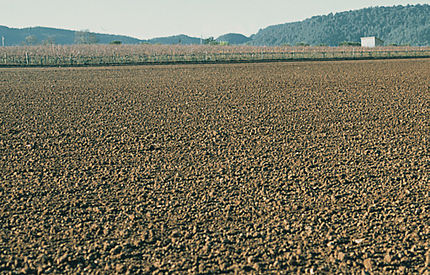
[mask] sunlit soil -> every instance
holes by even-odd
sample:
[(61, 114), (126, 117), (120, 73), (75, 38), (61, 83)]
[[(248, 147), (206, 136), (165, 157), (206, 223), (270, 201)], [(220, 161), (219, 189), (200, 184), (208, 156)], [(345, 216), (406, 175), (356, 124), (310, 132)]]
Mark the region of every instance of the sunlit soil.
[(383, 273), (430, 271), (430, 60), (376, 61), (251, 64), (31, 69), (0, 69), (0, 272), (29, 272), (80, 273), (101, 271), (106, 273), (177, 272), (209, 273), (254, 271), (259, 272), (355, 273), (363, 271)]

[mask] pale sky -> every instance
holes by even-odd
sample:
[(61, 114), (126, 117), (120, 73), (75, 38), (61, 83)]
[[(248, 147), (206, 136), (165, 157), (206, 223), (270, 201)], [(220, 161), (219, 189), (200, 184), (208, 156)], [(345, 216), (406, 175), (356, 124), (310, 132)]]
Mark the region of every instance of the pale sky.
[(36, 26), (62, 28), (74, 30), (83, 30), (88, 29), (93, 32), (126, 35), (142, 39), (181, 34), (205, 38), (211, 36), (217, 37), (230, 32), (241, 33), (248, 36), (255, 33), (260, 29), (272, 25), (303, 20), (312, 16), (351, 10), (374, 6), (386, 6), (416, 4), (430, 4), (430, 1), (370, 0), (354, 1), (344, 0), (185, 0), (0, 0), (0, 25), (18, 28)]

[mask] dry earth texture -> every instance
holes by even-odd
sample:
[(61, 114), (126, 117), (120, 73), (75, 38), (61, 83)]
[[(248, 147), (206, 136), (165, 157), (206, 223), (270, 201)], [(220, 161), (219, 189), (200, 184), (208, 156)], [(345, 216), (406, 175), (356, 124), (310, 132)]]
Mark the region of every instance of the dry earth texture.
[(1, 158), (0, 163), (0, 273), (39, 272), (69, 273), (178, 272), (208, 273), (245, 272), (357, 273), (430, 272), (430, 60), (410, 60), (406, 61), (376, 61), (176, 66), (97, 68), (0, 69)]

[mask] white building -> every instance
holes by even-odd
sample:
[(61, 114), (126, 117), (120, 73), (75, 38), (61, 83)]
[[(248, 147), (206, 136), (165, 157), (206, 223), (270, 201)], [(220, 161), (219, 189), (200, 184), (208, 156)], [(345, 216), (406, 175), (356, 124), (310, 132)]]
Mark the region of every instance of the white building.
[(372, 47), (383, 46), (384, 42), (376, 37), (372, 36), (374, 37), (361, 37), (361, 47)]

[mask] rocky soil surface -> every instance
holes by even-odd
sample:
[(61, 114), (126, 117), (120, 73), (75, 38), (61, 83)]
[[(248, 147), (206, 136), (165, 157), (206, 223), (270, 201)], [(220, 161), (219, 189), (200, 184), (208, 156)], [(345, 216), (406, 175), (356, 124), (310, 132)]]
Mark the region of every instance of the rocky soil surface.
[(256, 272), (342, 273), (405, 273), (430, 272), (430, 60), (403, 60), (217, 65), (196, 65), (90, 68), (0, 69), (0, 273), (7, 273), (135, 273), (182, 272), (203, 273)]

